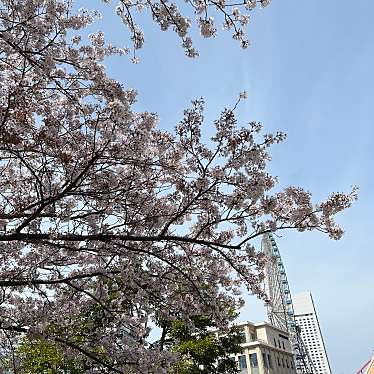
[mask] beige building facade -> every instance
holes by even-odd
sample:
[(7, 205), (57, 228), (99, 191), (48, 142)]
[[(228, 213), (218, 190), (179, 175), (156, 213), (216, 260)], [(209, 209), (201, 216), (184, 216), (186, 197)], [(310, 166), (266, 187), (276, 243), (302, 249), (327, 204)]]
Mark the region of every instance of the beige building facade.
[(242, 345), (243, 349), (242, 353), (235, 356), (235, 359), (242, 374), (295, 374), (296, 372), (294, 361), (294, 357), (292, 353), (288, 333), (281, 330), (265, 322), (259, 323), (244, 322), (236, 325), (242, 329), (243, 339)]

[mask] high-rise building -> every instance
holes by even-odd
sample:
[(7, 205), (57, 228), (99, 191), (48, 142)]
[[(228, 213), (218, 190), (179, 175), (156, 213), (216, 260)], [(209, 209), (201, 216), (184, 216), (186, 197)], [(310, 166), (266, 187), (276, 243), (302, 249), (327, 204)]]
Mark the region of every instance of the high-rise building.
[(293, 302), (294, 312), (296, 324), (301, 328), (301, 337), (308, 351), (316, 370), (316, 374), (331, 374), (331, 371), (322, 335), (315, 308), (312, 296), (310, 292), (302, 292), (304, 293), (294, 294), (292, 298)]

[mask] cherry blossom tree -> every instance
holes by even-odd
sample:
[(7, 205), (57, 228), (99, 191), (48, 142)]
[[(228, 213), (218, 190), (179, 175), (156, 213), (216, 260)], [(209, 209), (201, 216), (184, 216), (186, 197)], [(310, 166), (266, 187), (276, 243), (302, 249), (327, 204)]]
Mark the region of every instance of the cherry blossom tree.
[(144, 38), (140, 24), (134, 21), (148, 15), (164, 30), (171, 28), (177, 33), (188, 56), (195, 57), (197, 53), (188, 34), (193, 18), (203, 37), (212, 37), (217, 33), (216, 19), (233, 32), (242, 47), (248, 46), (243, 29), (256, 5), (266, 6), (269, 1), (246, 0), (235, 5), (223, 0), (191, 0), (179, 6), (166, 0), (121, 0), (115, 10), (129, 30), (133, 45), (132, 52), (107, 43), (102, 32), (90, 35), (87, 43), (82, 42), (86, 27), (101, 15), (96, 11), (74, 11), (72, 0), (0, 0), (0, 272), (0, 353), (17, 373), (17, 347), (22, 339), (45, 341), (62, 349), (65, 355), (90, 362), (95, 370), (105, 373), (165, 373), (178, 359), (178, 354), (167, 351), (160, 342), (152, 343), (148, 339), (154, 321), (182, 321), (187, 324), (198, 315), (208, 316), (215, 325), (225, 329), (232, 313), (244, 303), (240, 295), (243, 287), (260, 297), (264, 296), (261, 287), (265, 258), (255, 250), (253, 240), (265, 232), (284, 229), (319, 230), (338, 240), (344, 231), (334, 222), (334, 215), (350, 206), (356, 198), (356, 188), (349, 194), (335, 193), (321, 203), (313, 204), (310, 193), (294, 186), (277, 193), (272, 192), (277, 180), (266, 171), (270, 146), (285, 139), (284, 133), (263, 134), (262, 125), (255, 121), (239, 126), (235, 114), (244, 92), (231, 108), (226, 108), (209, 128), (209, 132), (215, 131), (211, 139), (204, 141), (204, 100), (194, 100), (172, 133), (158, 129), (156, 114), (132, 110), (137, 92), (121, 85), (106, 74), (103, 62), (108, 55), (131, 53), (132, 61), (137, 62), (136, 50), (142, 47)]

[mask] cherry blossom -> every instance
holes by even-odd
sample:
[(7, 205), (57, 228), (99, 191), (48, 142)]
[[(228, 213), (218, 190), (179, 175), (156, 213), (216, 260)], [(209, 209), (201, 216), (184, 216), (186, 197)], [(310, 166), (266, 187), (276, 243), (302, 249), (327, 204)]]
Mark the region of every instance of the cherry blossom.
[[(133, 110), (137, 95), (134, 89), (124, 87), (106, 74), (103, 62), (108, 55), (129, 53), (107, 42), (102, 32), (92, 33), (84, 43), (85, 28), (101, 15), (84, 9), (74, 13), (73, 1), (45, 0), (0, 0), (0, 187), (0, 267), (1, 271), (0, 336), (1, 352), (16, 366), (15, 351), (21, 338), (42, 339), (59, 344), (67, 355), (84, 358), (102, 372), (166, 373), (178, 356), (149, 339), (152, 323), (179, 319), (188, 322), (195, 315), (206, 315), (224, 329), (233, 312), (243, 305), (242, 288), (264, 298), (261, 286), (265, 258), (255, 250), (253, 240), (265, 232), (293, 228), (300, 231), (317, 229), (337, 240), (343, 232), (334, 220), (334, 215), (350, 206), (357, 197), (355, 187), (350, 194), (336, 193), (321, 203), (313, 203), (310, 193), (294, 186), (274, 194), (277, 178), (267, 172), (270, 147), (285, 140), (284, 133), (265, 134), (261, 124), (253, 121), (242, 125), (237, 123), (236, 113), (247, 93), (241, 93), (237, 102), (225, 109), (213, 124), (204, 123), (204, 99), (194, 100), (172, 132), (159, 130), (157, 114)], [(119, 2), (116, 11), (130, 31), (135, 50), (143, 47), (144, 37), (142, 29), (133, 22), (133, 13), (149, 11), (162, 30), (172, 27), (182, 40), (188, 55), (196, 56), (188, 31), (193, 21), (180, 13), (176, 4), (164, 1), (158, 3), (127, 0)], [(213, 18), (207, 14), (212, 5), (234, 29), (235, 38), (243, 41), (244, 35), (237, 25), (244, 22), (240, 12), (254, 9), (256, 3), (251, 1), (232, 7), (227, 1), (191, 1), (203, 37), (216, 35)], [(209, 142), (204, 142), (204, 135), (214, 127), (215, 131)]]

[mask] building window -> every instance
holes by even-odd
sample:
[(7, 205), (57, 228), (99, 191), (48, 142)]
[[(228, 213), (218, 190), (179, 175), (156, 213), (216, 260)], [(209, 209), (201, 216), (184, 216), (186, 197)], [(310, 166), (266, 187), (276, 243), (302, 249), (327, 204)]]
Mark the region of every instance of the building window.
[(270, 368), (274, 367), (272, 365), (271, 355), (269, 354), (268, 354), (268, 362), (269, 368)]
[(263, 360), (265, 368), (268, 368), (269, 367), (267, 357), (265, 353), (262, 353)]
[(282, 342), (282, 346), (284, 350), (285, 349), (285, 345), (283, 340)]
[(256, 340), (256, 336), (255, 333), (251, 333), (250, 335), (251, 337), (251, 341), (255, 341)]
[(245, 332), (240, 332), (239, 334), (240, 338), (240, 342), (243, 343), (247, 342), (246, 341), (246, 336)]
[(250, 355), (250, 363), (251, 367), (255, 368), (259, 367), (258, 366), (257, 354), (255, 353), (251, 354)]
[(239, 355), (238, 365), (239, 363), (239, 369), (242, 370), (247, 368), (246, 356), (245, 355), (241, 355), (240, 357)]
[(281, 358), (277, 357), (278, 366), (281, 366), (280, 359)]
[(282, 366), (285, 367), (284, 360), (282, 357)]

